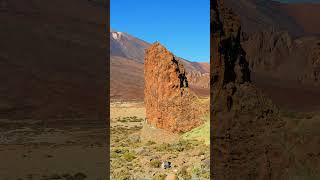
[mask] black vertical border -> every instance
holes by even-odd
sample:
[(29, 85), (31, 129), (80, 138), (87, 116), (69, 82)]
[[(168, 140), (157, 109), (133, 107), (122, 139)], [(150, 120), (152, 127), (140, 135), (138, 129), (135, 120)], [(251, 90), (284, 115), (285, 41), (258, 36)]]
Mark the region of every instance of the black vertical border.
[(105, 0), (106, 6), (106, 27), (105, 31), (106, 49), (107, 54), (106, 52), (107, 57), (105, 60), (107, 69), (106, 80), (106, 93), (105, 98), (106, 106), (106, 154), (106, 165), (107, 163), (106, 171), (108, 179), (110, 179), (110, 0)]
[(213, 37), (212, 39), (213, 33), (212, 21), (213, 15), (213, 11), (212, 9), (215, 3), (217, 3), (218, 0), (210, 0), (210, 39), (210, 179), (213, 179), (213, 174), (214, 174), (213, 170), (213, 166), (214, 160), (213, 162), (214, 155), (213, 148), (212, 144), (214, 143), (213, 140), (213, 131), (214, 133), (213, 120), (214, 117), (213, 112), (213, 81), (212, 77), (213, 65), (212, 67), (213, 59), (212, 49), (213, 41)]

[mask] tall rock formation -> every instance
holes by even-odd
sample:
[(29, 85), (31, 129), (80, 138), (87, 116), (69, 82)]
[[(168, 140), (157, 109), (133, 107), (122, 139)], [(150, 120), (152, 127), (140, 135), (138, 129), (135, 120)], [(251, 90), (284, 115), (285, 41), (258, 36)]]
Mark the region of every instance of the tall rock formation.
[[(235, 92), (235, 84), (242, 84), (250, 81), (250, 71), (247, 62), (245, 58), (245, 53), (240, 44), (240, 34), (241, 30), (240, 27), (239, 18), (233, 14), (233, 12), (226, 9), (222, 8), (218, 10), (219, 6), (216, 3), (213, 7), (212, 17), (213, 21), (211, 22), (212, 32), (212, 46), (211, 53), (213, 59), (211, 63), (212, 75), (211, 83), (213, 99), (219, 99), (219, 101), (215, 101), (214, 106), (211, 107), (216, 111), (230, 110), (232, 103), (232, 97)], [(213, 2), (217, 3), (216, 1)]]
[(188, 131), (202, 123), (199, 117), (201, 113), (201, 108), (196, 105), (197, 97), (190, 91), (185, 69), (183, 65), (175, 56), (159, 43), (155, 43), (146, 50), (144, 67), (145, 81), (145, 90), (144, 88), (147, 123), (156, 127), (168, 130), (174, 132), (181, 132)]
[(239, 19), (230, 9), (224, 8), (223, 1), (213, 0), (211, 3), (211, 86), (211, 144), (211, 157), (213, 160), (211, 177), (214, 179), (280, 179), (286, 176), (284, 171), (287, 161), (286, 155), (282, 149), (282, 145), (279, 139), (281, 135), (281, 129), (284, 124), (278, 117), (278, 113), (277, 108), (273, 106), (272, 102), (261, 93), (251, 82), (249, 65), (246, 59), (246, 54), (240, 43), (240, 39), (241, 29)]

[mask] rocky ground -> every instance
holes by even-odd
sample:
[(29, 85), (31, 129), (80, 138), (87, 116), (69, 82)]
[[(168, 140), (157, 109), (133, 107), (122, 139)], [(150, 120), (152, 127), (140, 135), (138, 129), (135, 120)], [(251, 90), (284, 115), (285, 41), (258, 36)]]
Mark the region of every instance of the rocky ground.
[[(128, 179), (160, 179), (210, 179), (210, 163), (209, 133), (207, 133), (207, 141), (203, 141), (201, 132), (206, 132), (202, 128), (206, 127), (208, 132), (209, 128), (208, 123), (186, 134), (180, 135), (173, 134), (160, 130), (154, 129), (145, 124), (145, 110), (142, 102), (113, 102), (111, 105), (111, 156), (111, 179), (117, 180)], [(158, 139), (144, 138), (155, 132)]]
[(320, 168), (319, 164), (320, 160), (320, 134), (319, 130), (320, 122), (320, 110), (314, 111), (305, 112), (300, 112), (296, 110), (291, 110), (281, 107), (280, 108), (280, 116), (286, 123), (285, 129), (278, 137), (282, 143), (282, 148), (289, 158), (289, 165), (286, 169), (288, 179), (307, 179), (314, 180), (319, 179), (320, 175)]
[(55, 121), (43, 123), (42, 121), (31, 120), (17, 121), (10, 121), (1, 119), (0, 122), (0, 157), (1, 161), (0, 166), (0, 179), (7, 180), (50, 180), (54, 179), (69, 180), (102, 180), (107, 178), (106, 169), (106, 130), (104, 122), (96, 122), (85, 120), (78, 120), (76, 124), (72, 121), (65, 120), (61, 121)]

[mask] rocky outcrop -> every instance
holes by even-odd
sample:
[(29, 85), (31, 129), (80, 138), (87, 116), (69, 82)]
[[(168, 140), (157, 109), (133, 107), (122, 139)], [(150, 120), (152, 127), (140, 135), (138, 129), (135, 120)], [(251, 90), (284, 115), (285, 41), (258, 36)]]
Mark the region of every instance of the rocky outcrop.
[(211, 2), (211, 70), (211, 135), (211, 146), (212, 170), (211, 179), (282, 179), (285, 175), (284, 168), (288, 162), (287, 156), (282, 149), (282, 145), (279, 139), (284, 124), (278, 117), (278, 110), (267, 97), (251, 83), (251, 74), (248, 61), (246, 59), (246, 53), (243, 49), (240, 43), (241, 28), (238, 17), (229, 9), (224, 8), (223, 2), (215, 0)]
[(211, 88), (210, 87), (210, 77), (209, 73), (202, 73), (197, 71), (193, 71), (186, 74), (186, 75), (189, 83), (200, 88), (207, 89)]
[(234, 85), (237, 84), (243, 84), (250, 81), (250, 71), (247, 62), (245, 58), (245, 53), (241, 46), (240, 41), (240, 31), (241, 33), (240, 25), (238, 17), (233, 14), (232, 11), (223, 8), (219, 9), (218, 3), (213, 8), (212, 15), (214, 16), (211, 18), (213, 21), (211, 27), (213, 32), (211, 32), (212, 36), (212, 45), (211, 52), (212, 56), (211, 67), (212, 72), (211, 75), (211, 90), (214, 103), (212, 107), (215, 112), (227, 110), (229, 112), (231, 107), (232, 101), (232, 97), (235, 92)]
[(201, 124), (201, 121), (198, 115), (201, 114), (201, 108), (196, 105), (197, 97), (190, 91), (185, 69), (183, 65), (175, 56), (159, 43), (155, 43), (146, 50), (144, 67), (145, 83), (145, 87), (144, 92), (145, 96), (144, 100), (145, 102), (147, 122), (155, 127), (165, 129), (174, 132), (182, 132), (187, 131)]
[(311, 50), (311, 52), (309, 55), (308, 63), (305, 70), (304, 69), (303, 75), (298, 79), (304, 83), (310, 83), (316, 85), (320, 85), (320, 39), (316, 44)]
[(280, 64), (282, 64), (284, 60), (286, 60), (290, 53), (291, 53), (291, 49), (293, 41), (290, 35), (286, 32), (281, 32), (275, 31), (272, 29), (267, 31), (262, 31), (251, 35), (248, 40), (243, 42), (242, 45), (245, 50), (247, 54), (247, 59), (250, 65), (250, 68), (254, 71), (266, 70), (267, 71), (277, 71)]
[(316, 37), (305, 37), (294, 39), (289, 33), (285, 31), (266, 30), (260, 32), (254, 33), (241, 43), (243, 48), (246, 52), (246, 58), (249, 63), (250, 68), (255, 74), (262, 75), (265, 77), (274, 78), (298, 84), (298, 83), (312, 85), (319, 85), (319, 71), (320, 47), (319, 43), (320, 39)]

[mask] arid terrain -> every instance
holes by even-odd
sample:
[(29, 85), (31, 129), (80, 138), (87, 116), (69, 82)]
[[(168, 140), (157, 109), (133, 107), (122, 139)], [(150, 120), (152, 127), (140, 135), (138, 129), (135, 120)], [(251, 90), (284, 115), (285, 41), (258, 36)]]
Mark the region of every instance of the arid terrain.
[[(252, 73), (251, 79), (255, 85), (267, 94), (278, 105), (298, 111), (313, 111), (318, 110), (320, 100), (317, 94), (319, 86), (319, 76), (320, 40), (319, 22), (317, 20), (320, 10), (320, 3), (281, 3), (274, 1), (265, 0), (263, 1), (243, 0), (235, 2), (232, 0), (225, 0), (226, 7), (231, 8), (238, 16), (242, 32), (241, 44), (246, 54), (246, 60), (248, 61), (250, 69)], [(250, 20), (249, 16), (255, 18)]]
[(107, 46), (105, 38), (106, 30), (105, 18), (106, 8), (102, 1), (72, 0), (68, 1), (60, 0), (53, 1), (31, 0), (0, 0), (0, 7), (0, 48), (0, 77), (1, 81), (0, 92), (0, 180), (31, 179), (35, 180), (54, 179), (106, 179), (107, 164), (106, 159), (106, 120), (105, 113), (106, 103), (107, 59), (106, 50)]
[(33, 118), (40, 119), (61, 119), (77, 117), (97, 119), (103, 119), (105, 111), (105, 96), (105, 86), (107, 69), (106, 52), (107, 45), (105, 38), (105, 7), (97, 4), (93, 1), (79, 0), (64, 1), (14, 0), (10, 1), (4, 0), (0, 4), (0, 25), (2, 30), (0, 34), (1, 41), (0, 62), (0, 78), (2, 82), (0, 89), (0, 118), (17, 119)]
[[(318, 179), (320, 175), (319, 162), (319, 122), (319, 86), (318, 82), (319, 40), (317, 33), (317, 23), (311, 23), (316, 17), (314, 12), (318, 12), (316, 4), (284, 4), (273, 1), (261, 1), (243, 0), (239, 1), (225, 0), (226, 1), (212, 1), (211, 18), (212, 27), (211, 36), (214, 43), (212, 49), (211, 77), (212, 81), (211, 98), (211, 116), (213, 120), (212, 147), (213, 158), (212, 165), (213, 172), (212, 177), (216, 179)], [(297, 12), (302, 12), (311, 9), (307, 17), (298, 13), (291, 14), (293, 9)], [(315, 25), (311, 30), (305, 25), (309, 23)], [(284, 7), (289, 8), (284, 11), (278, 9)]]
[[(176, 57), (158, 42), (151, 45), (124, 33), (116, 32), (110, 32), (114, 39), (110, 42), (114, 45), (113, 53), (119, 56), (111, 56), (111, 103), (110, 107), (111, 123), (111, 180), (135, 179), (147, 180), (152, 179), (158, 180), (171, 179), (210, 179), (210, 169), (210, 137), (209, 102), (208, 91), (209, 79), (208, 75), (209, 70), (206, 63), (193, 63)], [(192, 73), (188, 73), (189, 69), (193, 69)]]
[(0, 122), (0, 157), (2, 162), (0, 165), (0, 179), (7, 180), (51, 180), (55, 179), (68, 180), (79, 180), (83, 179), (102, 180), (106, 179), (108, 176), (106, 172), (107, 160), (106, 155), (107, 151), (106, 136), (106, 128), (102, 121), (90, 121), (89, 124), (87, 119), (78, 119), (75, 124), (74, 119), (59, 121), (22, 120), (15, 121), (2, 119)]
[[(145, 180), (154, 179), (160, 180), (168, 177), (172, 177), (188, 179), (209, 179), (210, 172), (210, 168), (209, 129), (209, 117), (204, 117), (207, 123), (191, 132), (181, 135), (169, 133), (160, 129), (155, 129), (148, 126), (145, 121), (145, 110), (144, 103), (140, 101), (131, 101), (127, 102), (113, 102), (110, 107), (111, 119), (111, 180), (137, 179)], [(172, 163), (170, 168), (164, 169), (161, 164), (166, 161)], [(208, 101), (208, 99), (203, 101)]]
[(284, 30), (289, 31), (290, 34), (296, 37), (307, 35), (319, 35), (320, 25), (317, 17), (319, 16), (319, 4), (315, 2), (311, 3), (304, 2), (302, 3), (281, 3), (275, 0), (225, 0), (224, 2), (227, 7), (232, 9), (239, 17), (241, 21), (243, 33), (252, 33), (261, 31), (272, 28), (279, 30)]
[(320, 10), (320, 4), (315, 1), (312, 3), (298, 3), (286, 4), (282, 3), (279, 7), (279, 9), (285, 12), (294, 19), (297, 24), (302, 27), (303, 31), (307, 34), (312, 35), (320, 35), (320, 23), (318, 19), (318, 18), (320, 14), (319, 8)]

